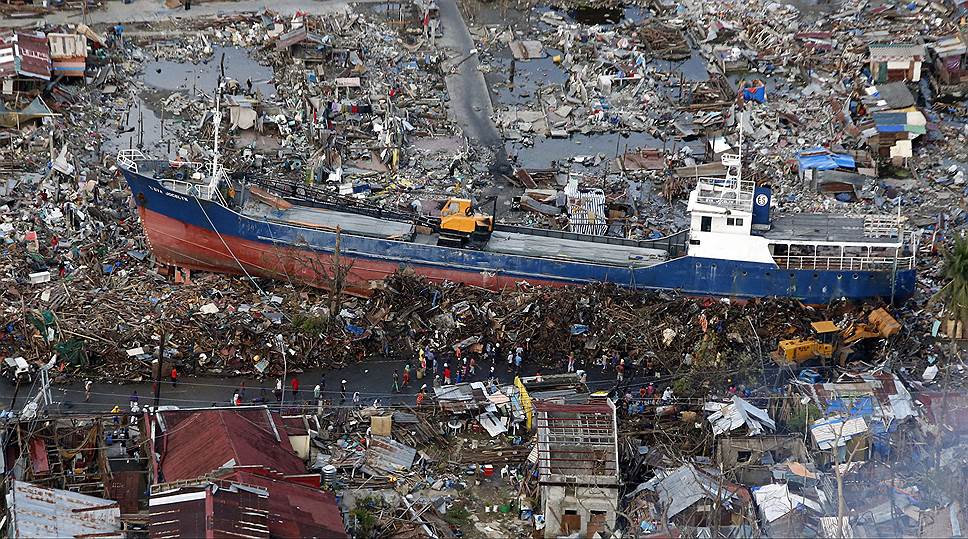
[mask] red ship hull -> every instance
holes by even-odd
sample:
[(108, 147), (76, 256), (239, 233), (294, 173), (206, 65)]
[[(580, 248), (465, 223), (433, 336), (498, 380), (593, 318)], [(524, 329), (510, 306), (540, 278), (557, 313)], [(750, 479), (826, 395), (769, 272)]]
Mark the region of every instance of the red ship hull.
[[(173, 219), (140, 206), (139, 212), (150, 246), (158, 263), (194, 270), (243, 275), (247, 272), (253, 276), (310, 284), (323, 288), (332, 280), (334, 261), (332, 254), (280, 246), (223, 235)], [(368, 295), (385, 278), (401, 269), (399, 265), (391, 262), (347, 256), (343, 253), (339, 264), (348, 269), (346, 292), (359, 295)], [(522, 280), (487, 272), (472, 272), (411, 265), (407, 268), (430, 280), (459, 282), (492, 290), (499, 290), (515, 286)], [(536, 285), (563, 286), (568, 284), (551, 280), (528, 279), (528, 283)]]

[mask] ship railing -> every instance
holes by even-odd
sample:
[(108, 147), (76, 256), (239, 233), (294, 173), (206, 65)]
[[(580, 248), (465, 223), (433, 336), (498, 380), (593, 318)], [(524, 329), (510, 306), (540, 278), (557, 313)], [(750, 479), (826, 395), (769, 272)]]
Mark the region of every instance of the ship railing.
[(774, 260), (780, 268), (786, 269), (809, 270), (858, 271), (891, 271), (895, 269), (895, 262), (897, 271), (915, 269), (915, 260), (913, 256), (890, 257), (842, 257), (832, 256), (828, 257), (822, 256), (782, 256), (774, 255)]
[(901, 222), (899, 217), (895, 215), (873, 214), (864, 215), (864, 235), (868, 237), (897, 237), (901, 229)]
[(138, 149), (124, 149), (118, 152), (116, 159), (117, 164), (122, 168), (134, 172), (138, 172), (138, 162), (146, 160), (146, 156)]
[(168, 190), (205, 200), (212, 200), (215, 193), (216, 188), (212, 185), (172, 179), (162, 179), (158, 181)]
[(697, 203), (725, 207), (732, 209), (751, 211), (755, 188), (755, 182), (751, 180), (740, 180), (725, 178), (701, 177), (697, 184)]

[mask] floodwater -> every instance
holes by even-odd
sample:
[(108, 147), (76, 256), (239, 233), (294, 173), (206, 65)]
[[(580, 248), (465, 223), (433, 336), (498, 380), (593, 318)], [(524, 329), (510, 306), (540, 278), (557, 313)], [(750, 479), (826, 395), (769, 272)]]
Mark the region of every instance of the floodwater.
[(198, 63), (181, 63), (168, 60), (153, 60), (145, 63), (142, 78), (146, 88), (132, 98), (128, 110), (120, 114), (119, 132), (102, 143), (102, 151), (107, 154), (113, 154), (123, 149), (138, 148), (153, 158), (174, 158), (179, 144), (172, 142), (177, 129), (186, 125), (198, 125), (199, 118), (174, 117), (169, 113), (164, 119), (163, 130), (161, 105), (168, 96), (176, 92), (190, 96), (201, 95), (212, 96), (215, 90), (223, 62), (226, 77), (240, 82), (244, 88), (246, 80), (251, 80), (254, 88), (267, 97), (275, 94), (272, 68), (260, 65), (245, 49), (232, 47), (214, 47), (212, 58)]
[(527, 147), (517, 142), (509, 142), (505, 145), (509, 155), (514, 155), (518, 166), (529, 169), (541, 169), (554, 168), (554, 164), (567, 162), (578, 156), (595, 156), (604, 153), (604, 157), (598, 165), (585, 166), (584, 164), (572, 163), (571, 170), (595, 174), (604, 171), (617, 155), (643, 148), (665, 148), (670, 152), (684, 145), (679, 141), (666, 143), (644, 132), (632, 132), (630, 133), (609, 133), (577, 134), (567, 138), (556, 138), (534, 137), (532, 146)]
[[(148, 155), (155, 158), (174, 157), (175, 148), (168, 152), (168, 143), (162, 138), (162, 120), (159, 112), (155, 111), (144, 97), (137, 95), (127, 112), (121, 114), (120, 132), (113, 138), (105, 140), (102, 144), (102, 152), (110, 154), (114, 154), (123, 149), (140, 148)], [(165, 127), (166, 135), (170, 132), (178, 121), (170, 117), (165, 120)]]
[[(559, 65), (554, 63), (553, 57), (562, 53), (555, 49), (545, 49), (547, 56), (543, 58), (521, 61), (513, 60), (508, 50), (506, 57), (496, 58), (491, 62), (496, 69), (486, 76), (496, 103), (507, 105), (523, 105), (533, 102), (544, 87), (551, 85), (562, 85), (568, 80), (568, 75)], [(514, 74), (513, 83), (509, 80), (513, 62)]]
[(225, 77), (238, 81), (244, 86), (247, 80), (251, 80), (254, 88), (261, 92), (265, 97), (275, 94), (272, 67), (262, 66), (243, 49), (234, 47), (215, 47), (210, 58), (197, 64), (189, 63), (181, 63), (169, 60), (157, 60), (146, 63), (144, 67), (144, 81), (146, 85), (157, 89), (187, 92), (191, 95), (198, 92), (212, 95), (216, 87), (221, 69), (224, 64)]

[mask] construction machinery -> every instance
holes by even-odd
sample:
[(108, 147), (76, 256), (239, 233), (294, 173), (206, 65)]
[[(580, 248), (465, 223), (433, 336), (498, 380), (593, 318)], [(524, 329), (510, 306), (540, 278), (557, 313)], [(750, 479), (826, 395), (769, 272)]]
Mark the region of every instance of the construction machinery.
[(489, 239), (494, 227), (493, 216), (479, 213), (475, 210), (471, 201), (467, 199), (451, 198), (446, 200), (440, 210), (438, 245), (457, 247), (483, 248)]
[(797, 364), (816, 358), (827, 360), (836, 356), (840, 364), (843, 365), (856, 344), (868, 338), (887, 338), (897, 333), (900, 329), (900, 323), (883, 308), (877, 308), (869, 314), (866, 322), (854, 323), (843, 330), (832, 321), (823, 321), (810, 323), (815, 336), (806, 338), (781, 340), (774, 354), (774, 359), (780, 364)]

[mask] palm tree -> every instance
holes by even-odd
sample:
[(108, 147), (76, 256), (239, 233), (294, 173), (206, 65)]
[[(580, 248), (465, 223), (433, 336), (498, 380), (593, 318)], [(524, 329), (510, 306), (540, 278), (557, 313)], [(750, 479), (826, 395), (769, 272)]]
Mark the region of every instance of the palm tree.
[(940, 299), (944, 301), (945, 308), (948, 319), (954, 321), (956, 326), (949, 336), (953, 338), (957, 336), (957, 326), (960, 321), (961, 328), (968, 328), (968, 237), (961, 235), (956, 238), (952, 247), (944, 252), (944, 276), (948, 281), (935, 295), (933, 299)]
[[(948, 337), (950, 338), (951, 352), (949, 359), (945, 362), (942, 386), (942, 393), (941, 412), (936, 423), (944, 426), (947, 416), (948, 403), (947, 399), (950, 379), (950, 365), (958, 356), (958, 347), (956, 341), (968, 326), (968, 237), (960, 235), (955, 238), (952, 248), (944, 251), (944, 277), (949, 281), (932, 297), (932, 301), (941, 298), (944, 302), (947, 319), (952, 322)], [(939, 433), (936, 439), (935, 448), (935, 466), (939, 464), (942, 445), (942, 437)]]

